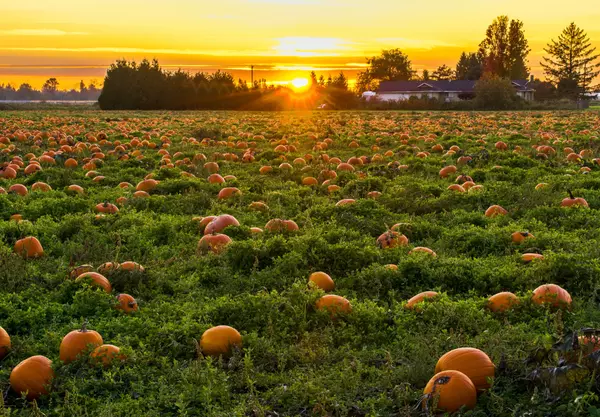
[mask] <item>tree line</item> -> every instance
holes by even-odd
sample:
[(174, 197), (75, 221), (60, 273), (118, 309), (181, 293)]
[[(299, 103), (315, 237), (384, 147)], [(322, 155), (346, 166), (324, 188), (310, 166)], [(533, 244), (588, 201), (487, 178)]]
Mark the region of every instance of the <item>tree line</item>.
[[(444, 64), (432, 72), (424, 69), (420, 75), (413, 68), (409, 57), (399, 49), (385, 50), (381, 55), (367, 59), (368, 68), (357, 76), (357, 89), (360, 92), (377, 89), (378, 84), (383, 81), (412, 80), (471, 80), (490, 79), (521, 80), (529, 78), (528, 56), (531, 50), (524, 31), (523, 22), (499, 15), (489, 26), (476, 52), (462, 52), (454, 69)], [(574, 100), (582, 98), (599, 87), (592, 85), (593, 81), (600, 73), (600, 62), (596, 62), (600, 56), (592, 46), (588, 35), (573, 22), (556, 39), (551, 40), (544, 50), (546, 54), (540, 63), (546, 76), (545, 80), (536, 79), (532, 86), (536, 91), (536, 100), (547, 100), (565, 98)]]
[(242, 79), (236, 81), (230, 73), (219, 71), (211, 74), (202, 72), (192, 74), (183, 70), (167, 71), (161, 68), (157, 60), (150, 61), (144, 60), (139, 63), (125, 60), (119, 60), (108, 68), (102, 92), (98, 100), (101, 109), (138, 109), (145, 110), (160, 109), (183, 110), (210, 109), (237, 110), (270, 110), (311, 109), (320, 104), (324, 104), (330, 108), (342, 109), (355, 107), (358, 100), (355, 93), (349, 90), (347, 77), (342, 73), (335, 77), (317, 79), (315, 72), (310, 74), (310, 83), (306, 92), (296, 92), (284, 85), (269, 85), (265, 79), (257, 80), (251, 85)]
[(9, 84), (0, 84), (0, 100), (18, 101), (23, 100), (29, 101), (46, 100), (54, 100), (93, 101), (97, 100), (102, 90), (96, 86), (95, 82), (90, 82), (88, 86), (82, 81), (80, 82), (79, 89), (62, 90), (58, 89), (60, 84), (56, 78), (50, 78), (44, 84), (40, 90), (35, 89), (28, 83), (23, 83), (17, 88)]

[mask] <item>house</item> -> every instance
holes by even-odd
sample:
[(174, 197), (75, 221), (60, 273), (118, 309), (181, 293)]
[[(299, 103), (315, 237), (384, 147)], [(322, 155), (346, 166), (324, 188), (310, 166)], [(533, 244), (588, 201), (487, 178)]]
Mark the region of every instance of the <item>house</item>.
[[(407, 100), (411, 97), (425, 98), (429, 98), (447, 101), (447, 102), (473, 98), (475, 94), (475, 87), (476, 81), (468, 80), (449, 80), (439, 81), (430, 80), (426, 81), (384, 81), (380, 83), (377, 93), (378, 99), (384, 101), (396, 101)], [(530, 81), (526, 80), (516, 80), (512, 82), (518, 96), (528, 101), (534, 100), (534, 90), (530, 85)]]

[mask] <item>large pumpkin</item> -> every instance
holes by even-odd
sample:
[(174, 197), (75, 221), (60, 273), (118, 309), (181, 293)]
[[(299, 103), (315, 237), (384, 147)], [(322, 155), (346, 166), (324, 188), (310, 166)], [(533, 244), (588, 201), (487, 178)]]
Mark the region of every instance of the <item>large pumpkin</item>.
[(206, 330), (203, 334), (200, 341), (200, 347), (203, 354), (205, 355), (217, 357), (222, 355), (227, 356), (231, 355), (233, 346), (241, 348), (242, 344), (242, 339), (240, 334), (237, 330), (230, 326), (220, 325)]
[(52, 369), (52, 362), (46, 357), (38, 355), (39, 356), (33, 356), (19, 363), (12, 371), (10, 375), (10, 384), (13, 390), (19, 394), (26, 393), (27, 399), (31, 401), (40, 397), (40, 396), (48, 393), (47, 387), (54, 376), (54, 372)]
[(477, 394), (475, 386), (469, 378), (461, 372), (453, 370), (450, 370), (437, 373), (430, 380), (424, 390), (424, 394), (427, 395), (427, 405), (441, 411), (452, 413), (459, 410), (463, 406), (470, 410), (475, 407), (477, 399)]
[(453, 370), (461, 372), (470, 378), (477, 390), (484, 390), (490, 387), (489, 379), (493, 379), (495, 374), (495, 367), (487, 354), (476, 348), (465, 347), (452, 350), (443, 355), (438, 361), (434, 372), (438, 373), (444, 371)]
[(62, 340), (60, 346), (59, 357), (63, 362), (68, 363), (74, 360), (84, 351), (91, 346), (99, 346), (103, 344), (103, 340), (100, 334), (93, 330), (88, 330), (85, 322), (80, 329), (69, 332)]
[(37, 238), (30, 236), (19, 240), (15, 244), (14, 249), (15, 253), (19, 254), (25, 258), (37, 258), (43, 256), (44, 252), (41, 244)]
[(569, 307), (572, 301), (570, 294), (565, 290), (559, 286), (554, 284), (546, 284), (540, 286), (534, 290), (532, 300), (534, 303), (540, 305), (545, 304), (549, 304), (554, 307)]

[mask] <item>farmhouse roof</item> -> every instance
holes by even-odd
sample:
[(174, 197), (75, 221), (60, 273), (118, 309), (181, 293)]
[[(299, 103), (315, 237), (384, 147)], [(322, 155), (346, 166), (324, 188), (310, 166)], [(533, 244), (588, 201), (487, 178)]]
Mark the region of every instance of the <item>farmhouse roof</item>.
[[(462, 92), (467, 93), (474, 92), (476, 81), (468, 80), (444, 80), (442, 81), (429, 80), (425, 81), (384, 81), (380, 83), (378, 93), (406, 92), (436, 91), (441, 92)], [(512, 82), (516, 89), (520, 91), (533, 91), (529, 84), (529, 80), (513, 80)]]

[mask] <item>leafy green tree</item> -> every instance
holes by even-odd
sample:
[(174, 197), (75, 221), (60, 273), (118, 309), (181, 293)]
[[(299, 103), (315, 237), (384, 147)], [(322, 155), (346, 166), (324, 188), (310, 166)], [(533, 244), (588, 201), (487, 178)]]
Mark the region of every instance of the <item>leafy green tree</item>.
[(590, 91), (591, 83), (600, 73), (600, 62), (595, 62), (600, 56), (592, 46), (587, 33), (573, 23), (572, 23), (559, 35), (558, 40), (552, 40), (544, 50), (550, 56), (544, 56), (541, 64), (548, 80), (557, 86), (560, 95), (564, 97), (576, 98)]
[(444, 64), (440, 66), (431, 74), (431, 79), (434, 80), (440, 80), (438, 81), (447, 80), (451, 80), (453, 79), (455, 75), (453, 70), (449, 67)]
[(427, 81), (431, 79), (429, 72), (429, 70), (425, 69), (422, 71), (422, 75), (421, 79), (424, 81)]
[(524, 79), (528, 77), (527, 58), (530, 51), (527, 39), (525, 38), (522, 21), (516, 20), (509, 20), (508, 16), (498, 16), (486, 30), (486, 37), (480, 44), (478, 53), (482, 59), (484, 71), (501, 78)]
[(358, 75), (357, 88), (360, 92), (366, 91), (375, 87), (381, 81), (411, 80), (416, 75), (416, 71), (412, 70), (412, 64), (407, 55), (403, 53), (400, 49), (382, 50), (381, 55), (367, 59), (369, 67)]
[(492, 110), (502, 110), (514, 108), (519, 99), (513, 86), (510, 80), (491, 75), (478, 80), (475, 86), (475, 101), (477, 108)]
[(463, 52), (460, 57), (456, 67), (455, 75), (457, 80), (479, 80), (483, 73), (483, 65), (481, 57), (476, 53), (468, 53)]

